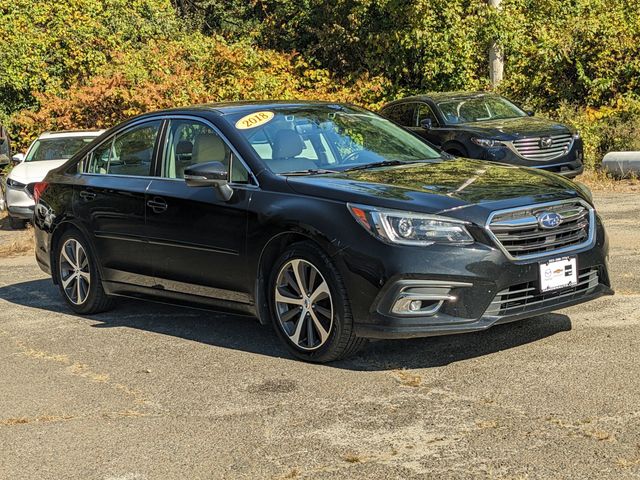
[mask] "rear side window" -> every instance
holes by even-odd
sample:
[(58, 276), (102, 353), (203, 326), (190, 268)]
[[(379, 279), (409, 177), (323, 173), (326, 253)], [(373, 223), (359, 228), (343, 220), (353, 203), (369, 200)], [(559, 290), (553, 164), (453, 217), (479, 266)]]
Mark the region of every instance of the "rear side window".
[(248, 172), (231, 150), (222, 137), (209, 126), (201, 122), (189, 119), (175, 119), (170, 121), (164, 149), (162, 172), (164, 178), (180, 179), (184, 177), (184, 169), (195, 164), (216, 161), (220, 162), (227, 168), (227, 172), (231, 171), (230, 178), (233, 183), (248, 183), (249, 179)]
[(156, 140), (160, 129), (161, 121), (159, 120), (135, 126), (117, 135), (94, 150), (91, 155), (87, 168), (87, 173), (135, 176), (149, 176), (153, 159), (153, 154)]
[(393, 105), (382, 110), (382, 115), (394, 122), (403, 126), (409, 127), (414, 126), (415, 120), (415, 103), (405, 103), (401, 104)]

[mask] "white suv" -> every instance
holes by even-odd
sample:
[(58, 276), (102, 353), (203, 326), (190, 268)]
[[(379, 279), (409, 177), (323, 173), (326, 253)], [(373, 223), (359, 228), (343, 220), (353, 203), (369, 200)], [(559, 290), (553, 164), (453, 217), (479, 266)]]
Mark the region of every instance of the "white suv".
[(4, 208), (8, 210), (10, 224), (12, 228), (23, 228), (26, 221), (32, 219), (35, 202), (32, 193), (33, 184), (42, 181), (49, 171), (61, 165), (87, 144), (103, 133), (103, 129), (89, 131), (74, 131), (46, 132), (40, 135), (31, 145), (25, 155), (18, 154), (13, 157), (14, 162), (18, 163), (7, 176), (4, 196), (0, 195), (0, 210)]

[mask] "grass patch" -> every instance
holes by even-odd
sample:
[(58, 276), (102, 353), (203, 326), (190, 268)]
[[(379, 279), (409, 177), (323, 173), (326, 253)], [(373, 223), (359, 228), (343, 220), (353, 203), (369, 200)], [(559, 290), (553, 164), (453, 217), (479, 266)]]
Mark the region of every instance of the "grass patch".
[(363, 460), (360, 456), (355, 453), (351, 452), (346, 453), (342, 456), (343, 460), (349, 463), (361, 463)]
[(626, 178), (617, 178), (606, 171), (598, 170), (588, 170), (576, 178), (576, 180), (585, 184), (593, 191), (600, 192), (608, 192), (627, 193), (640, 192), (640, 180), (637, 176), (633, 175)]
[(11, 231), (11, 234), (7, 234), (7, 231), (11, 230), (6, 211), (0, 213), (0, 244), (0, 257), (6, 257), (17, 256), (27, 254), (33, 254), (35, 250), (35, 243), (33, 227), (29, 224), (22, 230)]

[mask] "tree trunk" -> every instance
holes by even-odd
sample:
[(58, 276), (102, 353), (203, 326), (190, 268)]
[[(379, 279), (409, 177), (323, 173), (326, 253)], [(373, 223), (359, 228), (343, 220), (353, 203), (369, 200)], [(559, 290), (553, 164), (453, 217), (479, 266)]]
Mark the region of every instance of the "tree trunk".
[[(491, 85), (495, 88), (503, 80), (504, 62), (503, 53), (501, 47), (497, 41), (494, 41), (489, 52), (489, 69)], [(496, 9), (500, 9), (501, 0), (487, 0), (490, 6)]]

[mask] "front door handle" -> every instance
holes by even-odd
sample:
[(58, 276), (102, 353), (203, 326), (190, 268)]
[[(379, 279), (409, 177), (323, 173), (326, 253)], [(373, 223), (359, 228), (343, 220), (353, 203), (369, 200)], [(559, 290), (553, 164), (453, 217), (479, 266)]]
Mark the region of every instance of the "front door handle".
[(81, 190), (79, 194), (82, 199), (86, 201), (90, 201), (95, 199), (96, 197), (96, 193), (89, 191), (85, 190)]
[(167, 202), (163, 199), (159, 197), (156, 197), (152, 199), (147, 201), (147, 206), (151, 208), (152, 209), (154, 213), (162, 213), (166, 211), (168, 207), (168, 206)]

